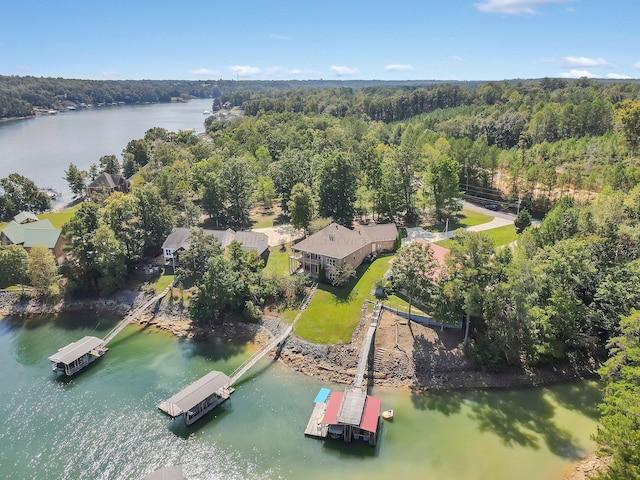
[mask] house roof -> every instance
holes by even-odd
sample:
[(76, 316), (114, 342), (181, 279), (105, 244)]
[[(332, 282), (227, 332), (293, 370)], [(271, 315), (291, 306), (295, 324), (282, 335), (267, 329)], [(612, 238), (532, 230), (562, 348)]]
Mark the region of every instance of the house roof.
[(81, 339), (66, 346), (47, 358), (51, 361), (58, 363), (62, 363), (67, 365), (80, 358), (84, 355), (90, 352), (97, 347), (104, 345), (104, 340), (93, 336), (86, 336)]
[(268, 236), (262, 232), (246, 231), (240, 231), (235, 233), (235, 239), (242, 243), (242, 249), (246, 251), (254, 250), (259, 254), (257, 255), (262, 255), (268, 248)]
[(103, 188), (105, 187), (111, 189), (115, 188), (120, 185), (127, 181), (122, 175), (103, 172), (93, 181), (88, 185), (88, 189), (97, 188)]
[(19, 213), (14, 217), (14, 221), (19, 224), (22, 224), (30, 222), (35, 222), (39, 220), (37, 216), (31, 212), (28, 212), (24, 211)]
[(340, 259), (344, 258), (361, 248), (370, 242), (366, 236), (335, 223), (333, 223), (328, 226), (293, 246), (293, 250), (306, 252), (330, 257)]
[[(215, 230), (203, 229), (203, 233), (207, 235), (214, 236), (220, 243), (224, 249), (234, 240), (239, 241), (242, 245), (242, 249), (245, 251), (255, 250), (260, 256), (268, 247), (268, 238), (264, 233), (247, 231), (235, 232), (231, 229), (223, 230)], [(174, 228), (163, 244), (161, 248), (176, 251), (180, 249), (189, 249), (189, 238), (191, 230), (187, 228), (181, 227), (179, 228)]]
[(216, 393), (222, 388), (230, 383), (230, 378), (222, 372), (216, 371), (212, 371), (207, 374), (190, 385), (167, 400), (160, 403), (157, 407), (173, 417), (176, 417), (186, 412), (206, 399)]
[(11, 243), (16, 244), (20, 244), (27, 248), (37, 245), (43, 245), (48, 248), (53, 249), (56, 245), (60, 236), (60, 230), (56, 229), (48, 219), (35, 221), (22, 224), (12, 221), (9, 224), (2, 232)]
[(371, 243), (383, 242), (388, 241), (393, 241), (397, 238), (398, 232), (396, 225), (393, 222), (388, 224), (378, 224), (361, 226), (355, 231), (360, 232), (366, 236)]
[(376, 432), (377, 430), (381, 406), (381, 402), (378, 398), (368, 395), (363, 392), (359, 394), (355, 389), (351, 389), (344, 392), (332, 392), (329, 397), (322, 423), (327, 425), (346, 424), (356, 426), (364, 430), (371, 432)]

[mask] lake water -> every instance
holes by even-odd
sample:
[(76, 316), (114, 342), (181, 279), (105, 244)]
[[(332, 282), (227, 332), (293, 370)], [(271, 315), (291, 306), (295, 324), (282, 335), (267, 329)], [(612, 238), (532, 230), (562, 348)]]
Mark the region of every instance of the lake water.
[(212, 99), (195, 99), (187, 103), (106, 106), (62, 112), (55, 115), (47, 115), (26, 119), (0, 122), (0, 178), (15, 172), (28, 177), (41, 187), (50, 187), (62, 192), (70, 190), (63, 176), (70, 163), (74, 163), (79, 169), (87, 170), (92, 163), (98, 163), (100, 156), (113, 154), (122, 159), (122, 151), (130, 140), (142, 138), (147, 130), (153, 127), (162, 127), (170, 131), (197, 129), (197, 133), (204, 130), (204, 110), (211, 110)]
[(61, 347), (88, 334), (102, 336), (118, 321), (87, 313), (53, 317), (43, 316), (24, 319), (0, 319), (0, 400), (0, 479), (137, 479), (162, 466), (181, 465), (187, 479), (385, 479), (556, 479), (573, 460), (595, 447), (590, 438), (596, 427), (596, 406), (600, 396), (597, 382), (581, 382), (534, 389), (417, 395), (404, 391), (375, 389), (373, 393), (381, 398), (383, 409), (395, 408), (396, 419), (384, 423), (378, 447), (317, 440), (302, 435), (318, 389), (327, 385), (264, 359), (238, 386), (230, 401), (190, 428), (180, 420), (170, 421), (155, 405), (214, 368), (228, 374), (252, 353), (250, 347), (220, 341), (204, 343), (182, 340), (156, 330), (130, 326), (113, 341), (107, 354), (71, 380), (54, 378), (47, 357)]

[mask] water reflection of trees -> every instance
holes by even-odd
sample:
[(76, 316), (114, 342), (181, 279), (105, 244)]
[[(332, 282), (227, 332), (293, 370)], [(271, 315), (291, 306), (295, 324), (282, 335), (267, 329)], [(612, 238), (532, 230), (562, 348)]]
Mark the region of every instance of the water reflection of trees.
[(574, 460), (579, 458), (584, 453), (578, 444), (576, 439), (569, 431), (558, 426), (555, 421), (555, 409), (549, 398), (545, 398), (546, 389), (538, 388), (525, 391), (503, 391), (499, 392), (479, 391), (475, 393), (469, 416), (478, 423), (479, 430), (483, 432), (489, 431), (499, 436), (506, 446), (518, 445), (530, 448), (540, 449), (540, 442), (544, 442), (549, 450), (555, 455)]

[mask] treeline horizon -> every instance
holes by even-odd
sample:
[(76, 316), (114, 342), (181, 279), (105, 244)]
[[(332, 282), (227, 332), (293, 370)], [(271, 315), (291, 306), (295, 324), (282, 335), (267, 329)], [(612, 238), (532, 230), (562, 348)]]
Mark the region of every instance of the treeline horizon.
[[(7, 75), (0, 75), (0, 119), (29, 117), (35, 115), (37, 109), (61, 109), (72, 105), (120, 102), (129, 103), (162, 103), (193, 98), (206, 98), (219, 99), (217, 107), (230, 100), (233, 105), (251, 109), (274, 109), (273, 105), (261, 103), (264, 98), (287, 96), (287, 92), (334, 89), (344, 89), (388, 96), (404, 92), (418, 99), (418, 105), (424, 107), (424, 99), (412, 92), (422, 89), (433, 89), (437, 87), (455, 86), (457, 90), (475, 90), (488, 85), (525, 85), (534, 83), (567, 84), (584, 81), (593, 82), (603, 86), (627, 84), (640, 85), (640, 80), (582, 79), (575, 80), (557, 79), (508, 79), (500, 81), (473, 80), (469, 81), (445, 80), (225, 80), (99, 80)], [(367, 114), (373, 120), (394, 121), (405, 119), (410, 116), (431, 111), (424, 108), (405, 109), (401, 115), (389, 115), (389, 108), (378, 108), (378, 113), (364, 109), (352, 111), (339, 107), (331, 114)], [(298, 111), (290, 106), (284, 108), (275, 106), (276, 111)], [(445, 101), (444, 107), (455, 106)], [(307, 111), (315, 106), (306, 104)], [(436, 103), (438, 109), (444, 104)], [(400, 100), (406, 103), (406, 97)]]

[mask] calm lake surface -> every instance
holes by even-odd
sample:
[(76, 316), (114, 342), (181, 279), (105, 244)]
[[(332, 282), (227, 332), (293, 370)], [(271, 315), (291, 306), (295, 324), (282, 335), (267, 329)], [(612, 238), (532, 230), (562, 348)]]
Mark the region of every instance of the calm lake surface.
[(238, 386), (230, 401), (190, 428), (180, 420), (170, 421), (155, 405), (214, 368), (228, 374), (252, 353), (246, 345), (221, 342), (200, 343), (182, 340), (157, 330), (129, 327), (110, 344), (110, 352), (72, 380), (58, 379), (52, 374), (47, 357), (61, 347), (87, 334), (103, 336), (118, 320), (78, 313), (69, 315), (0, 320), (0, 405), (4, 406), (0, 422), (0, 479), (137, 479), (162, 466), (181, 465), (188, 479), (318, 479), (337, 478), (360, 479), (558, 479), (567, 465), (595, 446), (589, 436), (596, 431), (596, 405), (600, 398), (597, 382), (581, 382), (542, 388), (506, 391), (484, 391), (427, 395), (376, 388), (374, 394), (382, 399), (383, 409), (396, 409), (394, 422), (384, 422), (378, 448), (305, 438), (303, 434), (318, 388), (327, 385), (264, 359)]
[(0, 178), (15, 172), (28, 177), (41, 187), (50, 187), (62, 192), (68, 191), (68, 185), (63, 178), (70, 162), (85, 170), (103, 155), (115, 155), (122, 161), (122, 151), (130, 140), (142, 138), (147, 130), (153, 127), (162, 127), (170, 131), (197, 129), (197, 133), (204, 130), (204, 110), (211, 110), (212, 99), (194, 99), (187, 103), (105, 106), (77, 110), (13, 121), (0, 122)]

